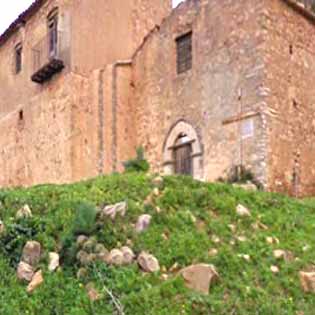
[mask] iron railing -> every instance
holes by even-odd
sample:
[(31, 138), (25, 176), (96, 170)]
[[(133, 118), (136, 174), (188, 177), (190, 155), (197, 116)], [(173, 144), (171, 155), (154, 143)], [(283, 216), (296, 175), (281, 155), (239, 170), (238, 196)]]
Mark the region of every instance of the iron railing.
[(62, 33), (57, 31), (54, 35), (48, 34), (43, 38), (34, 46), (32, 50), (33, 54), (33, 72), (36, 72), (52, 61), (55, 60), (63, 61), (62, 51), (61, 47), (62, 37)]

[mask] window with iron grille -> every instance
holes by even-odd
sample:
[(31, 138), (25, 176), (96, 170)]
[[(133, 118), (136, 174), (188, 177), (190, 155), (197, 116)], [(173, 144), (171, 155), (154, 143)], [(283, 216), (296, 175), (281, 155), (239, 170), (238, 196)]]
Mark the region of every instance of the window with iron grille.
[(20, 71), (21, 73), (22, 67), (22, 44), (18, 44), (15, 48), (15, 72), (17, 75)]
[(58, 39), (58, 16), (57, 12), (53, 12), (55, 13), (51, 15), (48, 17), (48, 47), (49, 57), (54, 57), (57, 55)]
[(185, 72), (190, 69), (192, 68), (192, 32), (191, 32), (177, 38), (176, 40), (177, 54), (177, 73), (179, 74)]

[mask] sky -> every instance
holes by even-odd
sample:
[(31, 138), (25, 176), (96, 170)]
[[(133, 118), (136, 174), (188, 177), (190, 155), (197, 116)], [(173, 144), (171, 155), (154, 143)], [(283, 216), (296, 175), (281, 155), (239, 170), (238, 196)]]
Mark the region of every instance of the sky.
[[(29, 7), (33, 0), (11, 0), (7, 1), (3, 0), (0, 0), (0, 34), (2, 34), (9, 25), (16, 19), (19, 14)], [(173, 6), (175, 6), (184, 0), (173, 0)]]

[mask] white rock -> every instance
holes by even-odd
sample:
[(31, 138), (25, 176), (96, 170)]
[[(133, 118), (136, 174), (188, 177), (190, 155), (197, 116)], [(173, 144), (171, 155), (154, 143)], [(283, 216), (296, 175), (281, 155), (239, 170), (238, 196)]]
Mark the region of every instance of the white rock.
[(139, 255), (138, 259), (138, 263), (141, 268), (143, 271), (151, 273), (156, 272), (160, 270), (159, 262), (158, 261), (154, 256), (149, 254), (145, 252), (143, 252)]
[(248, 239), (244, 236), (238, 236), (237, 239), (239, 242), (246, 242), (247, 240)]
[(32, 212), (29, 206), (27, 205), (25, 205), (17, 211), (16, 216), (17, 219), (23, 219), (32, 217)]
[(280, 272), (280, 271), (279, 267), (275, 266), (271, 266), (270, 269), (272, 273), (276, 274)]
[(118, 249), (114, 249), (110, 251), (108, 258), (108, 263), (112, 265), (118, 266), (122, 266), (124, 263), (124, 256), (122, 251)]
[(212, 257), (215, 256), (219, 255), (218, 254), (218, 250), (214, 248), (213, 248), (208, 251), (208, 255)]
[(152, 219), (151, 215), (146, 214), (139, 216), (136, 226), (136, 231), (139, 233), (141, 233), (148, 229), (149, 225), (150, 227), (151, 219)]
[(39, 263), (41, 256), (41, 246), (39, 242), (35, 241), (28, 241), (24, 247), (23, 250), (22, 254), (22, 258), (21, 260), (34, 267)]
[(132, 264), (135, 258), (135, 255), (131, 248), (130, 248), (126, 246), (125, 246), (121, 248), (121, 252), (123, 253), (123, 264), (127, 265)]
[(305, 272), (301, 271), (299, 275), (300, 277), (301, 286), (302, 286), (304, 292), (309, 293), (315, 293), (315, 272)]
[(196, 264), (198, 265), (193, 265), (186, 268), (180, 271), (180, 273), (184, 279), (187, 287), (196, 291), (204, 294), (208, 294), (209, 293), (209, 289), (213, 282), (217, 280), (219, 276), (214, 266), (213, 265), (201, 264)]
[(24, 281), (30, 282), (32, 279), (34, 275), (34, 270), (32, 266), (24, 262), (20, 262), (17, 269), (17, 276), (19, 280)]
[(27, 288), (27, 292), (30, 293), (31, 293), (44, 282), (43, 276), (42, 275), (42, 271), (40, 270), (37, 272), (36, 272), (32, 279), (32, 280), (29, 284)]
[(274, 237), (266, 237), (266, 242), (271, 245), (274, 244), (279, 244), (280, 242), (278, 238)]
[(239, 204), (236, 209), (236, 213), (240, 216), (242, 217), (251, 216), (250, 210), (243, 206), (244, 205)]
[(59, 254), (54, 252), (50, 252), (52, 253), (49, 253), (49, 265), (48, 267), (49, 271), (53, 272), (53, 271), (57, 270), (57, 269), (59, 266)]
[(103, 219), (106, 217), (110, 217), (113, 221), (117, 215), (118, 214), (119, 214), (123, 217), (125, 216), (128, 206), (126, 202), (121, 202), (114, 205), (109, 205), (104, 208), (101, 212), (101, 218)]

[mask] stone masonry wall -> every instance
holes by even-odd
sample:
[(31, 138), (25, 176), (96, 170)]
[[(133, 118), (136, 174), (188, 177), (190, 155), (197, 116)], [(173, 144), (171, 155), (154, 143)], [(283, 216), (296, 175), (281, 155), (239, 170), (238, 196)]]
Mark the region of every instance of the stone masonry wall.
[[(171, 0), (133, 0), (101, 1), (51, 0), (45, 2), (41, 8), (4, 43), (0, 47), (0, 186), (11, 186), (30, 185), (42, 183), (62, 183), (85, 179), (105, 173), (122, 170), (122, 162), (134, 155), (135, 141), (133, 115), (129, 99), (131, 68), (129, 58), (151, 28), (169, 14), (171, 7)], [(58, 6), (58, 24), (62, 35), (60, 39), (68, 54), (65, 69), (42, 85), (33, 83), (30, 78), (33, 73), (32, 49), (47, 33), (47, 15)], [(23, 43), (23, 59), (22, 71), (18, 74), (14, 74), (14, 48), (19, 42)]]
[[(186, 122), (195, 129), (201, 142), (202, 152), (201, 166), (202, 180), (215, 180), (227, 174), (233, 166), (242, 164), (253, 171), (260, 182), (266, 185), (267, 181), (265, 170), (266, 152), (266, 130), (264, 113), (266, 105), (263, 85), (264, 67), (262, 53), (264, 37), (261, 25), (264, 5), (261, 0), (216, 0), (208, 1), (190, 0), (182, 4), (149, 36), (144, 44), (135, 55), (133, 66), (133, 85), (135, 90), (133, 102), (136, 112), (137, 144), (144, 146), (148, 158), (154, 170), (163, 170), (163, 151), (167, 136), (174, 125), (180, 121)], [(176, 38), (190, 31), (193, 31), (193, 65), (191, 70), (179, 75), (176, 71)], [(254, 132), (252, 136), (243, 139), (241, 129), (250, 119), (254, 125)]]
[(288, 193), (298, 196), (310, 195), (315, 193), (315, 122), (314, 114), (315, 102), (315, 92), (312, 87), (315, 80), (315, 19), (308, 19), (283, 1), (273, 0), (268, 0), (266, 9), (264, 26), (267, 36), (265, 59), (266, 67), (266, 85), (271, 93), (268, 99), (268, 128), (269, 140), (268, 149), (269, 153), (268, 166), (269, 171), (268, 181), (269, 190)]

